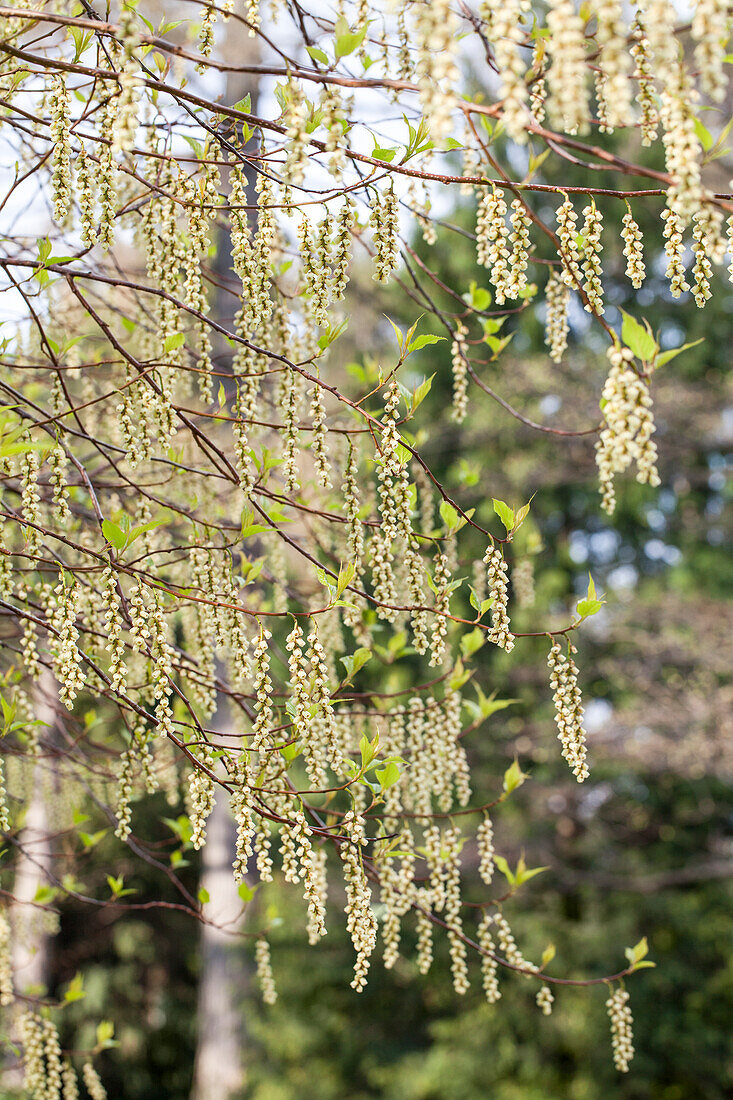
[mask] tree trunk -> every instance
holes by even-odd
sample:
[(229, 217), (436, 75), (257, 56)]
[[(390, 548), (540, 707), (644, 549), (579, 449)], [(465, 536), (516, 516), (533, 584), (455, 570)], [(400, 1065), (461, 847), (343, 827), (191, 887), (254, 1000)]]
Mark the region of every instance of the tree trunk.
[[(46, 923), (47, 915), (33, 904), (41, 887), (49, 885), (52, 865), (52, 842), (53, 822), (49, 820), (48, 805), (49, 784), (53, 782), (50, 760), (36, 764), (27, 756), (24, 762), (33, 768), (30, 780), (31, 785), (14, 864), (13, 896), (9, 913), (12, 930), (11, 943), (11, 965), (15, 992), (43, 995), (49, 984), (50, 935)], [(42, 723), (41, 740), (47, 752), (52, 753), (57, 738), (58, 704), (57, 686), (50, 671), (44, 670), (34, 689), (33, 695), (35, 718)], [(2, 1073), (1, 1088), (15, 1091), (23, 1087), (23, 1066), (13, 1058), (16, 1063), (5, 1068)]]
[[(246, 1076), (245, 1058), (246, 1040), (242, 1005), (251, 970), (241, 942), (224, 931), (203, 924), (200, 945), (201, 968), (197, 1011), (198, 1027), (191, 1100), (227, 1100), (243, 1092)], [(210, 900), (206, 905), (206, 915), (230, 932), (242, 927), (243, 919), (237, 924), (242, 907), (232, 869), (235, 850), (235, 827), (230, 815), (226, 793), (219, 789), (207, 829), (207, 840), (202, 850), (201, 886), (208, 892)], [(259, 39), (245, 36), (241, 28), (225, 38), (220, 53), (238, 64), (255, 63), (259, 58)], [(257, 76), (230, 72), (227, 76), (225, 103), (237, 104), (249, 91), (253, 113), (257, 112)], [(231, 278), (231, 241), (223, 231), (217, 244), (216, 273), (222, 283)], [(216, 296), (212, 312), (224, 327), (232, 327), (235, 313), (230, 296), (221, 291)], [(224, 744), (229, 730), (229, 710), (226, 698), (219, 695), (214, 726)], [(230, 370), (231, 350), (227, 348), (217, 357), (217, 370)], [(248, 171), (250, 201), (254, 199), (254, 173)], [(242, 745), (238, 741), (231, 746), (237, 752)], [(223, 177), (225, 190), (228, 183), (226, 172)]]
[[(44, 764), (38, 764), (33, 769), (32, 786), (16, 856), (11, 921), (13, 927), (12, 948), (12, 966), (16, 990), (21, 992), (29, 988), (47, 987), (48, 981), (49, 936), (44, 927), (44, 914), (32, 905), (40, 887), (49, 885), (52, 860), (50, 834), (54, 825), (49, 820), (47, 801), (49, 775)], [(56, 740), (56, 731), (58, 698), (56, 685), (51, 672), (44, 671), (34, 690), (35, 716), (43, 725), (41, 739), (50, 750)]]
[(234, 826), (229, 812), (227, 794), (220, 789), (207, 828), (207, 840), (202, 851), (201, 885), (208, 893), (210, 900), (205, 907), (206, 915), (226, 930), (206, 925), (202, 926), (200, 943), (201, 971), (199, 983), (197, 1013), (198, 1029), (191, 1100), (227, 1100), (241, 1093), (245, 1080), (243, 1057), (244, 1040), (241, 1001), (247, 975), (241, 941), (226, 933), (240, 927), (242, 905), (233, 876)]

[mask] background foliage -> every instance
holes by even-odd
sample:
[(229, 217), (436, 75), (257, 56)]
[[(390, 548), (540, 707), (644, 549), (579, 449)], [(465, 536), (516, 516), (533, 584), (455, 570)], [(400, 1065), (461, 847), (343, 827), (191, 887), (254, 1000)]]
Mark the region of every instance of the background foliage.
[[(631, 1073), (619, 1078), (610, 1061), (605, 987), (557, 989), (553, 1016), (538, 1022), (533, 986), (516, 973), (503, 977), (501, 1002), (488, 1006), (473, 962), (471, 990), (461, 999), (452, 990), (445, 942), (427, 980), (418, 975), (409, 931), (403, 957), (391, 973), (376, 965), (361, 997), (351, 991), (352, 945), (338, 919), (315, 950), (305, 944), (303, 903), (279, 878), (265, 890), (245, 888), (249, 918), (269, 928), (278, 1003), (265, 1007), (256, 988), (251, 945), (233, 939), (229, 953), (241, 976), (239, 1004), (247, 1078), (241, 1097), (266, 1100), (384, 1097), (390, 1100), (591, 1100), (603, 1094), (626, 1100), (725, 1100), (732, 1084), (733, 965), (727, 947), (733, 940), (730, 638), (733, 634), (730, 487), (724, 475), (733, 432), (729, 339), (733, 289), (718, 276), (704, 314), (686, 296), (673, 306), (663, 274), (659, 197), (637, 207), (650, 276), (641, 295), (623, 277), (622, 242), (606, 234), (603, 261), (608, 323), (618, 329), (622, 309), (647, 318), (663, 350), (685, 341), (696, 344), (654, 377), (662, 486), (658, 490), (624, 480), (612, 524), (600, 510), (591, 436), (564, 437), (535, 430), (525, 419), (579, 432), (598, 424), (598, 397), (607, 368), (605, 347), (579, 307), (572, 315), (571, 345), (561, 366), (548, 362), (540, 309), (527, 300), (508, 312), (500, 334), (512, 338), (499, 355), (475, 323), (468, 336), (483, 378), (521, 417), (472, 386), (468, 415), (459, 426), (444, 416), (452, 391), (450, 340), (428, 345), (412, 357), (399, 380), (410, 388), (432, 375), (413, 440), (436, 477), (485, 527), (493, 520), (492, 497), (533, 507), (514, 544), (534, 565), (534, 597), (512, 617), (519, 632), (538, 622), (564, 622), (592, 576), (608, 602), (577, 638), (593, 765), (591, 780), (578, 788), (559, 759), (546, 675), (546, 637), (526, 644), (511, 657), (486, 644), (474, 658), (474, 684), (506, 701), (469, 741), (475, 789), (488, 791), (516, 757), (529, 779), (496, 816), (497, 848), (510, 862), (548, 868), (523, 889), (523, 904), (505, 903), (518, 940), (534, 959), (552, 939), (571, 979), (601, 972), (614, 952), (647, 936), (655, 965), (631, 985), (637, 1055)], [(158, 793), (135, 802), (135, 831), (160, 863), (141, 860), (112, 837), (109, 814), (100, 803), (75, 807), (74, 836), (84, 838), (82, 856), (65, 835), (58, 838), (58, 860), (75, 878), (49, 900), (61, 920), (49, 965), (49, 997), (68, 1000), (61, 1014), (63, 1046), (74, 1051), (94, 1048), (100, 1018), (114, 1017), (115, 1039), (98, 1059), (109, 1094), (122, 1100), (176, 1100), (189, 1094), (199, 1025), (197, 999), (203, 964), (200, 926), (178, 907), (180, 892), (159, 870), (172, 865), (189, 897), (201, 899), (202, 857), (192, 850), (184, 806)], [(368, 263), (357, 261), (345, 307), (351, 323), (329, 365), (331, 383), (354, 400), (380, 380), (379, 366), (396, 358), (388, 316), (405, 330), (426, 310), (419, 332), (438, 331), (441, 317), (454, 314), (456, 293), (469, 303), (488, 283), (475, 258), (473, 195), (436, 211), (436, 243), (411, 236), (398, 286), (376, 290)], [(362, 672), (364, 687), (407, 688), (419, 664), (408, 655), (398, 665)], [(105, 710), (82, 716), (101, 753), (111, 758), (122, 730)], [(550, 159), (535, 175), (544, 185), (584, 187), (589, 169)], [(659, 147), (642, 152), (627, 134), (606, 138), (606, 148), (658, 172), (665, 168)], [(74, 891), (100, 896), (117, 881), (129, 891), (129, 910), (83, 904)], [(466, 576), (486, 547), (469, 527), (463, 533), (457, 577)], [(477, 868), (468, 863), (465, 890), (469, 904), (481, 903)], [(556, 257), (541, 238), (532, 257), (534, 273)], [(215, 262), (228, 279), (229, 241), (223, 238)], [(451, 607), (455, 614), (471, 614), (464, 587)], [(512, 157), (500, 133), (491, 148), (501, 162)], [(599, 197), (598, 206), (612, 226), (618, 205)], [(333, 910), (344, 909), (342, 883), (331, 883)], [(628, 175), (606, 173), (608, 187), (631, 186)], [(391, 628), (374, 622), (374, 642), (387, 644)], [(537, 212), (550, 223), (557, 195)], [(730, 169), (725, 155), (710, 171), (723, 175)]]

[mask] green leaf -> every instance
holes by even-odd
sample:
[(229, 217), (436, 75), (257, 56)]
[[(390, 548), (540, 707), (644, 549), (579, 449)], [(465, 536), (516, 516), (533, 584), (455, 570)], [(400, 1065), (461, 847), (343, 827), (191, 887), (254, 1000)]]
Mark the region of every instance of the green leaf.
[(528, 776), (522, 772), (517, 760), (516, 756), (514, 761), (504, 773), (503, 784), (503, 791), (508, 795), (524, 783)]
[(550, 148), (546, 148), (545, 150), (536, 156), (530, 155), (527, 173), (523, 182), (527, 183), (544, 162), (553, 150)]
[(469, 601), (472, 607), (479, 613), (478, 618), (480, 618), (491, 605), (493, 602), (493, 597), (485, 600), (480, 600), (478, 595), (473, 587), (469, 586)]
[(375, 776), (383, 791), (384, 790), (394, 785), (399, 779), (401, 775), (400, 769), (395, 761), (392, 760), (387, 762), (383, 768), (375, 770)]
[(171, 522), (171, 514), (166, 512), (160, 516), (145, 523), (134, 527), (127, 533), (127, 540), (128, 546), (135, 541), (143, 534), (158, 527)]
[(395, 455), (401, 466), (405, 466), (410, 460), (412, 456), (410, 451), (402, 442), (398, 443)]
[(634, 947), (625, 949), (625, 955), (630, 962), (634, 964), (644, 958), (648, 952), (648, 942), (646, 937), (643, 937)]
[(408, 346), (408, 352), (415, 352), (421, 350), (423, 347), (435, 344), (446, 339), (446, 337), (432, 334), (423, 334), (416, 337)]
[(492, 351), (491, 361), (495, 360), (501, 352), (509, 343), (513, 338), (515, 334), (513, 332), (502, 339), (499, 339), (494, 336), (487, 333), (484, 338), (484, 340)]
[(473, 672), (464, 668), (463, 663), (460, 658), (456, 662), (452, 672), (447, 682), (448, 686), (451, 690), (460, 690), (464, 685), (472, 676)]
[(97, 1049), (102, 1050), (117, 1046), (119, 1044), (113, 1039), (114, 1031), (114, 1023), (110, 1021), (101, 1021), (97, 1026), (96, 1031)]
[(108, 831), (107, 829), (103, 829), (91, 834), (80, 831), (79, 836), (85, 848), (93, 848), (98, 844)]
[(633, 947), (625, 949), (625, 955), (633, 971), (643, 968), (654, 967), (656, 964), (645, 959), (648, 952), (648, 943), (646, 935)]
[(601, 609), (604, 601), (583, 599), (577, 603), (577, 612), (582, 618), (586, 618), (595, 614)]
[[(392, 327), (395, 333), (397, 340), (400, 354), (402, 357), (403, 349), (404, 337), (402, 332), (391, 318), (385, 316)], [(380, 376), (381, 379), (381, 373)]]
[(74, 63), (76, 63), (87, 49), (92, 39), (92, 31), (84, 33), (81, 28), (71, 27), (69, 29), (75, 45)]
[(469, 285), (469, 292), (463, 295), (464, 300), (468, 302), (475, 310), (482, 312), (488, 309), (492, 301), (492, 297), (491, 293), (487, 288), (479, 287), (475, 281), (471, 281)]
[(397, 387), (401, 396), (404, 401), (407, 408), (411, 408), (412, 396), (411, 391), (405, 386), (401, 382), (397, 381)]
[(543, 952), (541, 959), (540, 968), (543, 971), (555, 957), (556, 951), (555, 945), (551, 943), (546, 946)]
[(484, 631), (477, 627), (472, 631), (463, 635), (460, 640), (460, 647), (463, 658), (467, 659), (485, 644), (486, 639), (486, 635)]
[(256, 581), (260, 574), (264, 565), (264, 558), (259, 558), (252, 561), (247, 560), (243, 561), (240, 568), (243, 580), (246, 585), (252, 584)]
[(372, 150), (371, 157), (380, 161), (388, 162), (392, 162), (397, 152), (397, 148), (388, 148), (376, 147)]
[(532, 868), (527, 868), (523, 854), (519, 860), (515, 872), (515, 884), (519, 886), (528, 881), (549, 868), (547, 866)]
[(326, 574), (325, 570), (321, 566), (316, 566), (316, 576), (320, 584), (326, 588), (331, 602), (336, 599), (336, 590), (331, 577)]
[(715, 159), (728, 154), (731, 150), (724, 145), (733, 128), (733, 118), (731, 118), (718, 135), (714, 145), (705, 158), (704, 163), (708, 163)]
[(27, 453), (31, 451), (41, 451), (43, 448), (39, 442), (3, 442), (0, 446), (0, 457), (10, 457), (15, 455)]
[(459, 521), (460, 517), (458, 511), (447, 501), (443, 500), (440, 504), (439, 509), (440, 515), (448, 532), (452, 532), (458, 528)]
[(495, 713), (507, 708), (519, 702), (519, 699), (502, 699), (496, 698), (496, 691), (492, 692), (488, 697), (485, 695), (479, 685), (476, 685), (477, 697), (477, 705), (481, 718), (485, 720)]
[(514, 874), (511, 870), (506, 859), (499, 855), (494, 855), (494, 862), (496, 866), (507, 879), (512, 887), (515, 883), (515, 878)]
[(337, 597), (340, 597), (352, 580), (355, 574), (355, 565), (350, 562), (345, 564), (341, 564), (337, 580), (336, 591)]
[(119, 551), (125, 547), (127, 540), (127, 536), (117, 524), (112, 521), (107, 519), (102, 521), (102, 529), (104, 536), (111, 545)]
[(174, 20), (176, 21), (165, 22), (161, 22), (158, 32), (158, 36), (160, 37), (164, 36), (174, 29), (183, 24), (186, 20)]
[(519, 300), (530, 300), (537, 295), (539, 288), (537, 284), (533, 283), (529, 283), (521, 289), (518, 293)]
[(374, 646), (382, 660), (390, 664), (403, 655), (406, 649), (407, 643), (407, 633), (404, 631), (399, 631), (390, 637), (386, 647), (382, 646)]
[(579, 601), (576, 609), (578, 614), (583, 618), (596, 614), (601, 608), (606, 601), (597, 597), (595, 585), (591, 575), (589, 573), (589, 580), (586, 598)]
[(115, 898), (120, 898), (136, 892), (135, 890), (129, 888), (127, 889), (124, 888), (124, 879), (121, 874), (116, 877), (109, 875), (106, 876), (106, 880), (112, 895)]
[[(280, 749), (281, 754), (288, 764), (289, 764), (301, 754), (303, 747), (294, 742), (292, 743), (283, 745)], [(290, 716), (294, 719), (294, 713), (291, 713), (290, 708), (290, 700), (286, 707)]]
[(360, 669), (372, 658), (372, 654), (371, 650), (365, 647), (361, 647), (352, 654), (339, 659), (344, 666), (347, 674), (344, 683), (349, 683)]
[(333, 326), (329, 323), (327, 330), (318, 338), (318, 345), (321, 351), (324, 351), (341, 336), (348, 326), (348, 318), (344, 318), (337, 324)]
[(362, 735), (359, 745), (362, 765), (362, 771), (367, 769), (374, 759), (377, 753), (379, 742), (379, 735), (377, 732), (372, 741), (369, 741), (365, 734)]
[(233, 109), (240, 111), (246, 114), (251, 114), (251, 94), (247, 93), (244, 97), (234, 105)]
[(259, 884), (255, 884), (254, 886), (250, 886), (244, 881), (239, 884), (238, 891), (238, 895), (243, 902), (247, 903), (251, 901), (256, 894)]
[(202, 159), (204, 155), (203, 147), (199, 141), (189, 134), (183, 134), (181, 135), (192, 149), (198, 159)]
[(36, 890), (33, 900), (37, 905), (46, 905), (51, 903), (56, 897), (58, 893), (57, 888), (49, 886), (45, 884), (41, 884)]
[(175, 333), (166, 337), (164, 344), (164, 350), (166, 353), (178, 349), (184, 344), (185, 338), (184, 333)]
[(83, 986), (84, 979), (81, 973), (78, 971), (72, 979), (64, 992), (64, 1003), (72, 1003), (82, 999), (86, 996)]
[(209, 891), (203, 886), (199, 888), (197, 895), (198, 900), (201, 904), (205, 904), (210, 902), (210, 896)]
[(348, 30), (348, 26), (342, 17), (336, 21), (335, 27), (336, 33), (334, 50), (336, 59), (339, 59), (352, 53), (362, 44), (366, 35), (367, 29), (366, 25), (358, 31), (353, 33)]
[(519, 509), (515, 514), (513, 531), (516, 532), (527, 517), (530, 511), (531, 501)]
[(714, 138), (710, 132), (699, 119), (695, 118), (694, 121), (694, 125), (696, 134), (704, 152), (708, 152), (714, 146)]
[(3, 728), (2, 732), (3, 736), (8, 732), (12, 725), (16, 712), (16, 706), (15, 702), (9, 703), (4, 697), (0, 696), (0, 705), (2, 706), (3, 720)]
[(246, 509), (242, 512), (241, 523), (241, 538), (245, 539), (259, 533), (269, 530), (268, 525), (255, 521), (254, 515), (250, 510)]
[(692, 342), (684, 344), (676, 348), (665, 351), (658, 354), (655, 360), (655, 367), (660, 368), (675, 358), (679, 354), (704, 342), (704, 337)]
[(320, 48), (313, 46), (306, 47), (308, 53), (313, 60), (320, 62), (325, 65), (329, 65), (329, 59), (325, 52)]
[(515, 512), (504, 501), (492, 498), (494, 511), (500, 518), (508, 533), (513, 531), (515, 524)]
[(163, 818), (163, 821), (180, 840), (186, 845), (190, 840), (192, 835), (192, 827), (189, 818), (185, 815), (180, 815), (177, 819)]
[(622, 310), (623, 319), (622, 328), (622, 339), (626, 347), (630, 349), (635, 356), (645, 362), (649, 362), (653, 360), (658, 350), (658, 345), (646, 322), (643, 326), (631, 316)]
[(413, 414), (430, 391), (435, 374), (432, 374), (429, 378), (425, 378), (416, 388), (413, 392), (412, 397), (412, 401), (410, 410)]

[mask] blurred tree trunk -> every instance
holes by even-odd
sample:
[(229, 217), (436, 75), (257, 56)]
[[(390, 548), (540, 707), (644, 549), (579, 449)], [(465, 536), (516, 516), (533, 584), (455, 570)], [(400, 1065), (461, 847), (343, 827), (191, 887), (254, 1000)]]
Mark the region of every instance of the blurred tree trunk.
[[(51, 838), (54, 823), (49, 820), (48, 796), (49, 792), (49, 776), (44, 765), (35, 765), (31, 779), (31, 788), (16, 858), (11, 916), (14, 932), (12, 946), (12, 965), (16, 990), (21, 991), (31, 987), (46, 987), (48, 983), (49, 949), (49, 937), (45, 927), (43, 913), (32, 905), (41, 887), (49, 884), (52, 861)], [(35, 718), (42, 724), (41, 739), (52, 753), (56, 738), (58, 717), (56, 684), (50, 671), (44, 670), (35, 688), (34, 695)]]
[[(47, 923), (47, 915), (33, 904), (41, 888), (49, 885), (52, 866), (52, 838), (54, 827), (49, 810), (49, 793), (53, 782), (52, 765), (47, 762), (33, 764), (26, 809), (14, 862), (13, 898), (10, 907), (10, 919), (13, 931), (11, 942), (11, 965), (16, 993), (32, 992), (43, 995), (49, 984), (50, 935)], [(53, 746), (57, 740), (58, 706), (57, 687), (51, 672), (45, 669), (35, 686), (33, 697), (35, 719), (41, 724), (41, 740), (52, 761)], [(23, 1079), (22, 1066), (5, 1069), (2, 1076), (2, 1089), (20, 1089)]]
[(242, 1092), (245, 1078), (243, 1054), (244, 1042), (241, 1002), (248, 976), (241, 943), (226, 932), (235, 931), (242, 926), (242, 905), (233, 876), (234, 826), (228, 808), (226, 793), (219, 789), (215, 806), (208, 823), (206, 844), (203, 849), (201, 885), (208, 893), (210, 900), (205, 907), (206, 915), (220, 927), (203, 924), (199, 948), (201, 960), (197, 1013), (198, 1027), (191, 1100), (226, 1100)]
[[(230, 814), (226, 792), (220, 789), (207, 827), (207, 841), (202, 850), (201, 886), (208, 892), (210, 900), (206, 905), (206, 913), (221, 929), (202, 924), (200, 947), (201, 964), (197, 1011), (198, 1029), (191, 1100), (227, 1100), (243, 1093), (246, 1077), (246, 1037), (244, 1023), (243, 1003), (251, 972), (241, 941), (227, 933), (243, 928), (242, 905), (232, 871), (235, 849), (235, 827)], [(221, 57), (236, 64), (255, 64), (259, 59), (259, 39), (248, 37), (242, 27), (229, 24), (226, 35), (222, 36)], [(258, 77), (239, 73), (228, 73), (224, 101), (228, 104), (238, 103), (249, 91), (253, 113), (257, 113)], [(231, 283), (231, 241), (228, 233), (221, 231), (214, 263), (219, 284)], [(221, 288), (217, 293), (212, 312), (219, 323), (231, 330), (236, 310), (234, 298)], [(223, 744), (230, 729), (228, 700), (219, 695), (214, 725)], [(225, 350), (216, 357), (216, 369), (228, 371), (232, 352)], [(254, 173), (247, 168), (249, 202), (254, 203)], [(241, 741), (231, 744), (233, 751), (240, 751)], [(228, 189), (228, 174), (223, 172), (223, 186)]]

